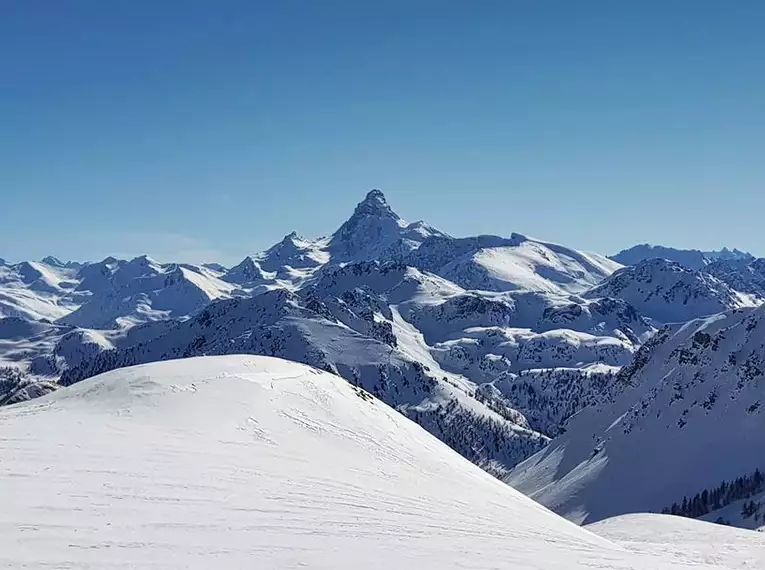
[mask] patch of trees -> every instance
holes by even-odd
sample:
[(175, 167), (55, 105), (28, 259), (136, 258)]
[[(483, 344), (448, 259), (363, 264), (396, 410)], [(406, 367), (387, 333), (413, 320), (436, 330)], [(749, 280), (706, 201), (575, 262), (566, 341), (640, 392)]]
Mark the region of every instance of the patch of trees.
[[(724, 481), (716, 487), (704, 490), (691, 497), (684, 497), (681, 503), (676, 502), (662, 510), (662, 514), (669, 514), (691, 518), (699, 518), (729, 505), (734, 502), (747, 499), (765, 490), (765, 475), (757, 468), (754, 473), (729, 481)], [(751, 500), (743, 504), (741, 516), (745, 519), (755, 515), (759, 518), (760, 503)]]

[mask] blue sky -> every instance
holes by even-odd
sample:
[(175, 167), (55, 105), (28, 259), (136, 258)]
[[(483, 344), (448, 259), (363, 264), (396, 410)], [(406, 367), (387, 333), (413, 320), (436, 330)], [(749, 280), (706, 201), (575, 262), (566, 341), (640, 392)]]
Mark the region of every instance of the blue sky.
[(293, 229), (308, 237), (333, 232), (370, 188), (382, 188), (394, 209), (407, 219), (423, 219), (453, 235), (524, 233), (579, 248), (611, 253), (637, 242), (704, 248), (735, 246), (765, 256), (765, 62), (765, 1), (614, 1), (412, 0), (147, 1), (11, 0), (0, 4), (0, 255), (15, 261), (51, 254), (72, 260), (147, 253), (165, 260), (233, 262), (274, 243)]

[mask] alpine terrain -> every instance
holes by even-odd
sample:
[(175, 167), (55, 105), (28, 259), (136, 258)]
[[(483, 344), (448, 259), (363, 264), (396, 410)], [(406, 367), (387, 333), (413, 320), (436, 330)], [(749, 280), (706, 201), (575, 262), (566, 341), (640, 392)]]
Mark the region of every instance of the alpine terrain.
[[(182, 358), (248, 354), (283, 358), (334, 374), (386, 403), (475, 464), (579, 523), (627, 513), (653, 511), (756, 528), (761, 520), (759, 475), (758, 416), (765, 394), (759, 384), (764, 334), (757, 325), (765, 292), (764, 262), (737, 251), (699, 252), (704, 263), (664, 249), (637, 247), (632, 257), (619, 254), (613, 259), (518, 234), (453, 237), (421, 221), (407, 222), (394, 211), (380, 190), (371, 190), (332, 235), (313, 239), (292, 232), (263, 252), (251, 254), (233, 267), (162, 262), (143, 256), (128, 261), (111, 257), (92, 263), (62, 262), (50, 256), (40, 261), (0, 262), (0, 405), (24, 402), (119, 368)], [(655, 460), (663, 463), (658, 477)]]
[(32, 298), (47, 311), (5, 310), (0, 326), (0, 359), (5, 362), (3, 403), (21, 401), (117, 367), (193, 355), (247, 353), (277, 356), (305, 363), (336, 373), (376, 395), (494, 474), (500, 474), (543, 447), (569, 416), (587, 403), (593, 390), (608, 380), (654, 332), (654, 325), (626, 300), (586, 294), (621, 266), (606, 258), (519, 235), (454, 238), (422, 222), (406, 222), (393, 211), (380, 191), (374, 189), (358, 204), (350, 218), (328, 238), (306, 239), (293, 232), (268, 250), (248, 257), (233, 268), (161, 263), (144, 256), (128, 261), (111, 258), (88, 264), (33, 264), (49, 277), (27, 275), (26, 264), (3, 264), (9, 298)]

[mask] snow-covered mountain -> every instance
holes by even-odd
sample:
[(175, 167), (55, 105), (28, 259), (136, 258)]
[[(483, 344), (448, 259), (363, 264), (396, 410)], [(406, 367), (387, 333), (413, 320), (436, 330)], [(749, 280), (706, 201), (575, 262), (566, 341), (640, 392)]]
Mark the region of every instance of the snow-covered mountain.
[(641, 244), (619, 252), (610, 258), (623, 265), (636, 265), (644, 261), (658, 258), (673, 261), (695, 270), (701, 270), (711, 263), (718, 261), (751, 261), (755, 258), (751, 254), (735, 249), (731, 250), (727, 248), (716, 251), (687, 250), (655, 245)]
[(483, 236), (456, 239), (445, 236), (434, 236), (424, 241), (422, 245), (405, 257), (405, 261), (411, 265), (437, 274), (456, 283), (466, 289), (497, 291), (522, 290), (558, 294), (581, 292), (593, 286), (622, 266), (597, 254), (579, 252), (559, 245), (533, 239), (514, 233), (509, 239), (496, 236)]
[(40, 262), (25, 262), (9, 265), (2, 262), (0, 266), (0, 317), (19, 317), (34, 320), (54, 320), (67, 314), (76, 308), (77, 302), (72, 297), (72, 290), (76, 285), (74, 278), (75, 270), (49, 266)]
[[(565, 433), (554, 440), (546, 449), (517, 467), (506, 481), (570, 520), (589, 522), (622, 513), (678, 509), (699, 517), (736, 523), (729, 510), (741, 511), (743, 502), (756, 501), (755, 512), (765, 513), (765, 477), (757, 484), (744, 482), (758, 470), (765, 471), (765, 307), (741, 309), (680, 325), (666, 326), (641, 349), (634, 361), (615, 377), (594, 406), (588, 407), (569, 420)], [(752, 516), (747, 525), (765, 525), (765, 519)], [(684, 501), (693, 502), (686, 512)]]
[(0, 331), (0, 366), (14, 366), (1, 393), (19, 400), (45, 391), (22, 387), (38, 385), (47, 389), (57, 380), (68, 385), (115, 367), (187, 356), (242, 353), (278, 356), (331, 371), (368, 390), (439, 437), (474, 462), (499, 475), (544, 446), (550, 437), (560, 434), (569, 418), (596, 399), (619, 368), (630, 363), (637, 350), (656, 331), (654, 323), (709, 314), (753, 302), (753, 297), (735, 291), (713, 277), (656, 260), (628, 269), (602, 256), (519, 235), (454, 238), (421, 222), (408, 223), (394, 212), (380, 191), (373, 190), (358, 204), (347, 221), (329, 237), (306, 239), (293, 232), (263, 252), (251, 255), (230, 269), (214, 264), (199, 266), (158, 262), (144, 256), (129, 261), (112, 258), (79, 266), (47, 258), (47, 263), (4, 265), (0, 291), (20, 304), (19, 290), (58, 309), (45, 320), (40, 313), (24, 312)]
[(760, 298), (765, 298), (765, 258), (759, 258), (755, 259), (727, 260), (716, 261), (706, 266), (704, 271), (724, 282), (730, 287), (736, 290), (756, 296)]
[[(77, 310), (59, 320), (63, 323), (85, 328), (105, 329), (122, 328), (143, 322), (184, 317), (195, 313), (214, 299), (230, 297), (235, 287), (219, 278), (212, 270), (196, 266), (175, 264), (161, 264), (145, 256), (124, 263), (114, 265), (101, 263), (107, 270), (106, 274), (98, 273), (105, 278), (101, 283), (94, 283), (86, 278), (82, 278), (82, 287), (90, 286), (91, 295)], [(88, 272), (94, 268), (87, 266), (80, 271)]]
[(470, 464), (423, 430), (360, 389), (332, 375), (301, 365), (269, 358), (231, 356), (165, 362), (112, 372), (36, 401), (0, 410), (3, 506), (0, 518), (0, 547), (4, 568), (69, 567), (85, 570), (117, 567), (191, 569), (257, 567), (266, 570), (306, 568), (341, 570), (407, 568), (430, 570), (508, 568), (535, 570), (568, 570), (572, 568), (608, 568), (614, 570), (715, 570), (762, 567), (765, 563), (765, 540), (762, 535), (676, 517), (624, 517), (585, 530), (567, 522)]
[(695, 270), (669, 260), (655, 258), (621, 269), (584, 294), (585, 298), (620, 298), (637, 307), (642, 314), (660, 323), (682, 322), (728, 310), (756, 304), (754, 299), (730, 288), (727, 284), (704, 272)]

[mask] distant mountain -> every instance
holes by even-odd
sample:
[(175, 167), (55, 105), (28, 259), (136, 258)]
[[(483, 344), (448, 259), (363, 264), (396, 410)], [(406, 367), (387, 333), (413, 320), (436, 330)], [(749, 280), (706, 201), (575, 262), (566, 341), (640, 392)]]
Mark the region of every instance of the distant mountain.
[(554, 244), (531, 239), (515, 233), (509, 239), (496, 236), (481, 236), (457, 239), (446, 236), (430, 237), (403, 259), (413, 266), (441, 275), (466, 289), (496, 291), (522, 290), (558, 294), (564, 294), (580, 292), (597, 283), (618, 269), (620, 265), (600, 255), (580, 252)]
[(681, 322), (708, 315), (755, 304), (753, 299), (730, 288), (727, 284), (704, 272), (694, 270), (675, 262), (663, 259), (655, 258), (619, 270), (583, 295), (587, 298), (620, 298), (632, 305), (642, 314), (660, 323)]
[(62, 269), (78, 269), (86, 265), (86, 263), (71, 261), (64, 262), (53, 256), (46, 256), (40, 261), (43, 263), (51, 267)]
[(97, 265), (83, 267), (80, 272), (82, 279), (81, 286), (90, 287), (91, 296), (76, 310), (60, 319), (62, 323), (86, 328), (105, 329), (121, 328), (149, 321), (183, 317), (193, 314), (215, 299), (229, 297), (235, 288), (218, 278), (212, 271), (205, 268), (188, 265), (170, 264), (161, 264), (145, 256), (123, 263), (107, 260)]
[(78, 301), (72, 297), (72, 290), (76, 286), (74, 270), (51, 267), (39, 262), (22, 262), (14, 265), (0, 264), (0, 317), (19, 317), (34, 320), (54, 320), (63, 316), (76, 309)]
[(610, 258), (623, 265), (636, 265), (644, 261), (656, 258), (671, 260), (692, 269), (701, 270), (714, 261), (723, 260), (753, 260), (754, 258), (751, 254), (735, 249), (731, 250), (724, 248), (718, 251), (707, 251), (679, 249), (655, 245), (641, 244), (622, 251)]
[[(731, 486), (739, 478), (752, 476), (757, 469), (765, 470), (765, 307), (738, 310), (662, 329), (613, 380), (594, 404), (569, 420), (565, 433), (554, 440), (546, 449), (515, 468), (506, 481), (574, 522), (591, 522), (620, 513), (668, 510), (708, 490), (693, 509), (708, 520), (723, 519), (741, 524), (741, 514), (732, 520), (730, 504), (735, 502), (740, 513), (744, 499), (756, 501), (759, 487), (713, 493), (724, 481)], [(745, 525), (765, 526), (765, 517), (750, 517)], [(765, 499), (758, 508), (765, 516)]]
[(433, 237), (446, 237), (446, 235), (422, 222), (409, 223), (400, 218), (389, 206), (383, 193), (378, 190), (373, 190), (368, 193), (363, 201), (358, 204), (352, 216), (333, 234), (328, 243), (327, 248), (332, 257), (332, 262), (361, 261), (375, 259), (387, 259), (406, 253), (419, 247), (426, 238)]
[(704, 271), (722, 281), (735, 290), (750, 294), (765, 299), (765, 257), (755, 259), (748, 259), (718, 260), (706, 266)]

